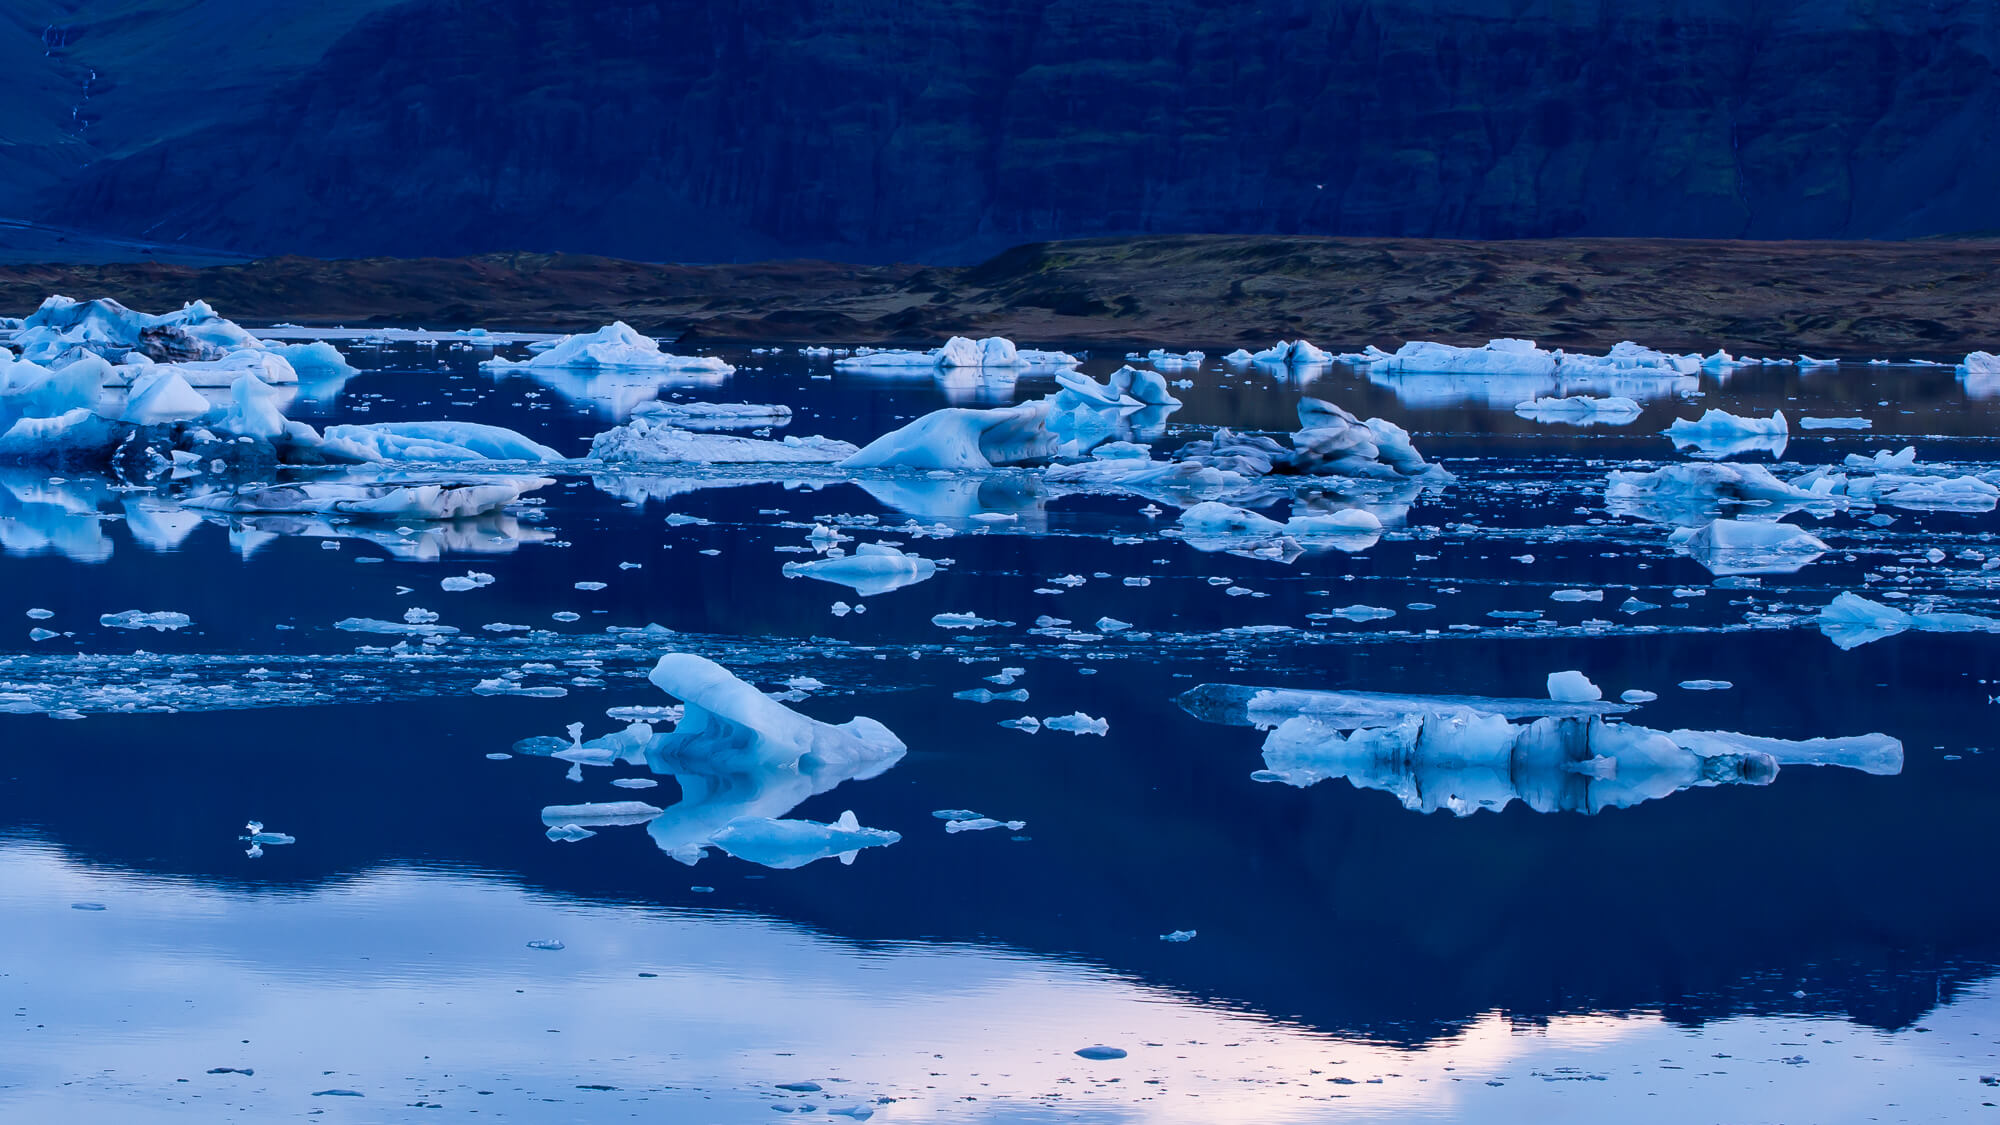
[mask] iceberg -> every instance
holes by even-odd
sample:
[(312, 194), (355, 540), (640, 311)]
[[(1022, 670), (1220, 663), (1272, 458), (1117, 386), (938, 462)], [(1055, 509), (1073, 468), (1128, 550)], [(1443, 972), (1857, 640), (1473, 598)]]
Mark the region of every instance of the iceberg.
[(1984, 375), (2000, 374), (2000, 355), (1985, 351), (1975, 351), (1967, 355), (1959, 366), (1960, 371), (1965, 374)]
[(860, 826), (851, 809), (830, 825), (807, 820), (741, 816), (728, 822), (711, 837), (711, 842), (733, 857), (776, 869), (794, 869), (824, 858), (837, 856), (842, 864), (852, 864), (861, 848), (891, 845), (902, 839), (898, 832)]
[(722, 430), (785, 426), (791, 421), (792, 411), (790, 406), (740, 403), (678, 402), (654, 400), (633, 407), (632, 415), (646, 417), (677, 428), (692, 430)]
[(1841, 650), (1848, 650), (1906, 631), (1969, 633), (1976, 632), (2000, 633), (2000, 619), (1960, 613), (1908, 612), (1844, 591), (1817, 614), (1816, 625)]
[(1706, 521), (1724, 506), (1769, 505), (1791, 508), (1844, 506), (1846, 498), (1826, 492), (1811, 490), (1781, 480), (1763, 466), (1720, 463), (1673, 464), (1651, 472), (1615, 471), (1608, 474), (1605, 495), (1607, 509), (1614, 515), (1632, 516), (1654, 522), (1693, 526)]
[(502, 372), (517, 368), (587, 368), (605, 370), (684, 370), (731, 374), (735, 368), (718, 358), (682, 356), (662, 351), (658, 340), (642, 335), (620, 320), (591, 333), (566, 336), (526, 360), (512, 361), (496, 357), (482, 362), (480, 366), (483, 371)]
[(1715, 575), (1794, 574), (1829, 550), (1826, 544), (1803, 529), (1793, 525), (1772, 521), (1717, 518), (1696, 529), (1677, 534), (1676, 539), (1693, 558)]
[(1641, 405), (1631, 398), (1621, 397), (1599, 398), (1586, 395), (1575, 395), (1561, 398), (1540, 398), (1516, 404), (1515, 413), (1531, 420), (1560, 422), (1579, 425), (1602, 423), (1626, 423), (1637, 419), (1643, 411)]
[(861, 544), (851, 556), (785, 564), (781, 570), (787, 577), (802, 576), (847, 586), (863, 597), (877, 595), (927, 580), (936, 573), (936, 565), (932, 560), (906, 553), (894, 547), (880, 544)]
[(946, 408), (933, 412), (876, 439), (839, 463), (845, 468), (910, 468), (940, 470), (977, 470), (1049, 460), (1055, 453), (1058, 439), (1047, 430), (1052, 406), (1045, 400), (992, 409)]
[(263, 351), (266, 346), (242, 328), (216, 314), (206, 302), (195, 301), (174, 312), (157, 315), (142, 314), (108, 298), (81, 302), (59, 295), (49, 297), (26, 319), (12, 341), (26, 360), (62, 366), (84, 355), (98, 355), (117, 364), (132, 355), (162, 363), (217, 360), (234, 351)]
[(1530, 340), (1501, 338), (1492, 340), (1482, 347), (1460, 347), (1428, 341), (1408, 341), (1392, 354), (1371, 346), (1361, 353), (1342, 355), (1341, 360), (1360, 366), (1377, 367), (1389, 373), (1455, 374), (1555, 376), (1558, 368), (1558, 354), (1543, 350)]
[(816, 435), (805, 438), (789, 436), (776, 440), (695, 432), (643, 416), (593, 437), (591, 457), (608, 463), (681, 464), (833, 464), (851, 458), (857, 452), (853, 444)]
[(554, 462), (566, 459), (558, 451), (535, 442), (510, 429), (492, 425), (445, 421), (335, 425), (327, 428), (323, 439), (329, 446), (368, 461), (422, 461), (427, 462), (496, 461)]
[(1295, 341), (1280, 341), (1270, 347), (1249, 356), (1248, 361), (1255, 364), (1294, 367), (1312, 367), (1329, 365), (1335, 360), (1334, 356), (1303, 339)]
[(857, 349), (854, 354), (834, 361), (835, 369), (846, 371), (863, 371), (887, 369), (1025, 368), (1074, 367), (1080, 361), (1069, 353), (1017, 348), (1012, 341), (999, 336), (974, 340), (964, 337), (952, 337), (943, 347), (926, 351)]
[(554, 484), (553, 480), (536, 476), (486, 479), (475, 483), (398, 481), (321, 481), (257, 487), (192, 496), (183, 502), (187, 508), (237, 515), (288, 513), (334, 514), (379, 519), (453, 520), (495, 511), (519, 500), (524, 494)]
[(1310, 716), (1347, 729), (1379, 723), (1411, 714), (1441, 714), (1469, 710), (1496, 714), (1508, 719), (1556, 717), (1583, 717), (1618, 714), (1634, 709), (1626, 704), (1596, 701), (1312, 690), (1206, 683), (1184, 692), (1175, 702), (1196, 719), (1219, 724), (1270, 729), (1296, 716)]
[(1065, 394), (1084, 404), (1107, 407), (1132, 406), (1179, 406), (1182, 402), (1171, 394), (1164, 377), (1158, 372), (1125, 366), (1113, 373), (1104, 385), (1078, 371), (1066, 370), (1057, 372), (1055, 377)]
[(150, 629), (161, 632), (175, 631), (192, 625), (191, 617), (184, 613), (170, 611), (148, 612), (137, 610), (128, 610), (123, 612), (102, 615), (99, 620), (101, 625), (128, 630)]
[(1721, 457), (1766, 450), (1778, 459), (1783, 456), (1789, 428), (1783, 411), (1776, 411), (1770, 419), (1739, 417), (1711, 407), (1699, 420), (1679, 419), (1673, 422), (1665, 432), (1679, 448), (1692, 448), (1703, 455)]
[(202, 418), (212, 410), (210, 402), (184, 380), (176, 369), (163, 366), (134, 381), (131, 394), (117, 420), (140, 426), (168, 425)]

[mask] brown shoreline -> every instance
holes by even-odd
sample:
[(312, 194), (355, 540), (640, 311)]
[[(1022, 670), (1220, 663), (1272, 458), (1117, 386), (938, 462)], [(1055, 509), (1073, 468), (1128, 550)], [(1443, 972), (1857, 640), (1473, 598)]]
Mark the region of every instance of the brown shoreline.
[(1465, 344), (1505, 335), (1533, 338), (1547, 346), (1600, 349), (1624, 339), (1674, 350), (1948, 359), (2000, 345), (2000, 241), (1804, 242), (1589, 239), (1494, 242), (1246, 236), (1154, 236), (1027, 245), (973, 267), (861, 266), (809, 261), (707, 266), (657, 265), (578, 255), (516, 253), (457, 259), (275, 259), (199, 268), (155, 263), (0, 265), (0, 315), (25, 315), (47, 294), (112, 298), (154, 312), (200, 297), (242, 322), (585, 330), (619, 318), (648, 333), (699, 340), (861, 344), (932, 343), (949, 334), (999, 334), (1042, 345), (1150, 342), (1172, 347), (1254, 345), (1303, 335), (1330, 347), (1395, 346), (1411, 337)]

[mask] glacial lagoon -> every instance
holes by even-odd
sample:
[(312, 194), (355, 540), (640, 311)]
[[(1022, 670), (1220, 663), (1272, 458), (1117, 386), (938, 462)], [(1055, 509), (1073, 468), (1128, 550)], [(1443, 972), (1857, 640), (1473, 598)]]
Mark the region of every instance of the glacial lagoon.
[[(1062, 390), (1052, 370), (848, 370), (792, 347), (717, 349), (733, 372), (481, 368), (493, 345), (362, 334), (334, 341), (356, 371), (279, 388), (284, 417), (317, 426), (441, 419), (505, 426), (576, 461), (425, 469), (424, 479), (546, 478), (503, 507), (448, 521), (191, 506), (200, 482), (23, 465), (0, 469), (0, 740), (0, 902), (13, 923), (1, 966), (0, 1110), (24, 1120), (282, 1119), (769, 1120), (773, 1111), (892, 1121), (1687, 1120), (1726, 1104), (1731, 1120), (1975, 1121), (1994, 1111), (2000, 926), (1990, 808), (2000, 792), (2000, 539), (1993, 503), (1974, 484), (1774, 499), (1680, 487), (1615, 493), (1613, 475), (1744, 465), (1795, 481), (1909, 463), (1933, 481), (1994, 481), (2000, 387), (1949, 365), (1756, 366), (1642, 379), (1381, 373), (1350, 365), (1157, 364), (1181, 405), (1116, 408), (1093, 437), (1169, 450), (1231, 433), (1289, 435), (1309, 398), (1400, 427), (1436, 473), (1395, 481), (1328, 478), (1244, 503), (1298, 532), (1206, 533), (1178, 518), (1202, 498), (1012, 467), (984, 471), (588, 462), (591, 439), (658, 401), (787, 405), (784, 434), (865, 444), (936, 409), (1029, 403)], [(1711, 409), (1790, 425), (1687, 447), (1663, 432)], [(854, 587), (812, 573), (868, 544), (921, 560)], [(1629, 398), (1636, 410), (1596, 418), (1517, 405), (1578, 395)], [(1731, 525), (1781, 514), (1813, 544), (1744, 543)], [(1125, 365), (1124, 349), (1098, 349), (1079, 369), (1101, 383)], [(1313, 535), (1300, 518), (1369, 514)]]

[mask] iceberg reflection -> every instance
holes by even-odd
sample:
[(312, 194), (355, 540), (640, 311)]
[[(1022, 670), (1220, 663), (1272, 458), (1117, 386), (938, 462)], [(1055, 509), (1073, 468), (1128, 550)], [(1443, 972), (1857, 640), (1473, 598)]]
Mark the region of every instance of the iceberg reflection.
[(1632, 806), (1689, 789), (1728, 785), (1769, 785), (1784, 766), (1834, 765), (1878, 775), (1898, 775), (1904, 762), (1901, 742), (1883, 734), (1795, 741), (1718, 731), (1660, 730), (1607, 721), (1606, 715), (1627, 708), (1601, 703), (1296, 691), (1207, 684), (1185, 693), (1178, 702), (1197, 718), (1269, 728), (1263, 751), (1265, 766), (1251, 777), (1303, 788), (1331, 778), (1346, 778), (1354, 787), (1391, 793), (1407, 810), (1467, 816), (1483, 809), (1497, 811), (1517, 800), (1536, 812), (1595, 813)]
[(551, 828), (643, 824), (661, 850), (684, 864), (697, 864), (710, 846), (766, 867), (791, 868), (833, 856), (850, 863), (861, 848), (897, 843), (898, 833), (861, 827), (850, 811), (832, 824), (782, 818), (800, 803), (848, 781), (876, 778), (906, 754), (906, 746), (879, 722), (863, 716), (835, 726), (800, 715), (706, 658), (678, 652), (663, 656), (650, 677), (655, 686), (684, 701), (684, 713), (671, 730), (656, 734), (649, 722), (635, 722), (622, 731), (585, 743), (574, 726), (571, 739), (531, 738), (516, 744), (517, 752), (568, 759), (578, 765), (640, 765), (678, 782), (683, 799), (664, 809), (634, 801), (546, 807), (541, 820)]

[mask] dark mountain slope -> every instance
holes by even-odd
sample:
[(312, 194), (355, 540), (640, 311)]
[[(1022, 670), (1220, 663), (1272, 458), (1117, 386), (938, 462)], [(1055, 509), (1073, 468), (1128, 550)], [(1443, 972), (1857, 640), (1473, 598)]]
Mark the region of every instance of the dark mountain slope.
[(965, 260), (1023, 240), (1113, 233), (1201, 231), (1476, 237), (1607, 235), (1735, 237), (1894, 237), (2000, 228), (2000, 5), (1974, 0), (1914, 5), (1873, 0), (953, 0), (412, 0), (358, 20), (310, 67), (229, 119), (86, 169), (46, 198), (46, 220), (233, 248), (323, 254), (458, 254), (516, 247), (664, 259), (747, 259), (802, 254), (852, 260)]

